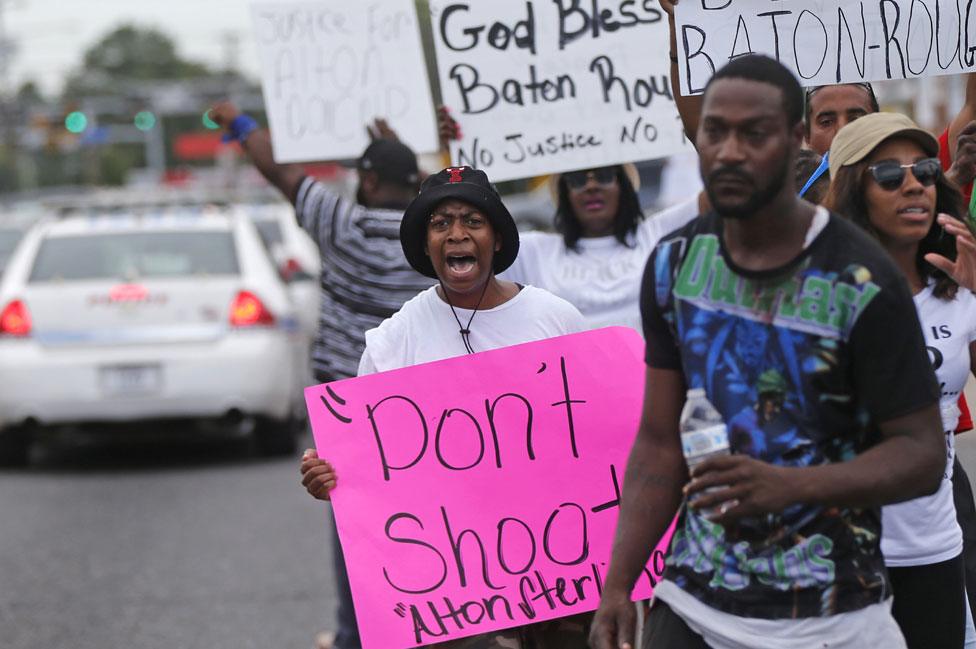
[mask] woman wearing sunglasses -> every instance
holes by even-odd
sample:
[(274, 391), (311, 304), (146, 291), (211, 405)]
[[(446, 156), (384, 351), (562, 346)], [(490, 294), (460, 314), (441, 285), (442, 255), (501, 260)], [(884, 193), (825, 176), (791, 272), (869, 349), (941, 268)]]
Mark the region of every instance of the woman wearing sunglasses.
[[(970, 372), (976, 372), (976, 282), (976, 243), (971, 232), (957, 218), (963, 210), (960, 194), (942, 175), (936, 139), (905, 116), (888, 113), (867, 115), (841, 129), (830, 147), (831, 186), (825, 205), (850, 219), (872, 234), (897, 263), (912, 290), (929, 353), (942, 389), (941, 405), (947, 452), (946, 472), (939, 490), (933, 495), (886, 507), (882, 511), (882, 546), (894, 593), (893, 613), (911, 647), (963, 647), (967, 627), (972, 625), (965, 596), (961, 532), (956, 520), (951, 481), (954, 455), (953, 436), (959, 414), (957, 402)], [(898, 381), (898, 377), (877, 377), (881, 380)]]
[(506, 275), (506, 279), (543, 288), (570, 302), (579, 309), (589, 327), (623, 325), (642, 331), (638, 298), (643, 269), (650, 252), (663, 235), (685, 224), (699, 213), (698, 200), (688, 201), (645, 220), (638, 201), (639, 176), (633, 164), (624, 164), (574, 171), (553, 175), (550, 179), (550, 191), (556, 206), (554, 221), (555, 233), (531, 232), (522, 235), (521, 254)]

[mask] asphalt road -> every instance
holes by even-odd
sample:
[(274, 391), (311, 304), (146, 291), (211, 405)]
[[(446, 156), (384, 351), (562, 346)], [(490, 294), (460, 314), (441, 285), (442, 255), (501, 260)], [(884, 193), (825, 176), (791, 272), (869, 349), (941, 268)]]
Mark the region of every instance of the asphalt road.
[(5, 649), (309, 649), (316, 632), (329, 625), (333, 597), (326, 506), (306, 497), (298, 479), (297, 459), (258, 460), (242, 441), (198, 445), (161, 443), (125, 444), (103, 442), (45, 448), (38, 464), (28, 470), (0, 471), (0, 645)]
[[(123, 443), (117, 440), (43, 446), (32, 469), (0, 472), (0, 648), (11, 649), (310, 649), (315, 634), (331, 623), (333, 595), (326, 507), (305, 496), (299, 482), (296, 458), (269, 460), (256, 458), (244, 441), (197, 444), (163, 442)], [(957, 438), (960, 457), (971, 477), (976, 476), (976, 435), (975, 431)]]

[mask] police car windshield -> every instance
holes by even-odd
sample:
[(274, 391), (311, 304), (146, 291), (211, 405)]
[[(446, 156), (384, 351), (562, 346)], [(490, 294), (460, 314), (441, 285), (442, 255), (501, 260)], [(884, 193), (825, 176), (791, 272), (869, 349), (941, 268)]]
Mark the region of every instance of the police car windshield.
[(109, 233), (78, 236), (60, 236), (47, 238), (41, 245), (31, 272), (30, 282), (77, 280), (116, 279), (131, 281), (142, 278), (163, 278), (192, 277), (204, 275), (239, 275), (239, 267), (232, 234), (228, 232), (171, 232)]
[(18, 229), (0, 229), (0, 271), (2, 271), (15, 250), (17, 244), (23, 236), (23, 231)]
[(283, 240), (283, 234), (280, 226), (275, 220), (264, 220), (254, 219), (253, 221), (266, 248), (270, 250), (276, 245), (281, 244)]

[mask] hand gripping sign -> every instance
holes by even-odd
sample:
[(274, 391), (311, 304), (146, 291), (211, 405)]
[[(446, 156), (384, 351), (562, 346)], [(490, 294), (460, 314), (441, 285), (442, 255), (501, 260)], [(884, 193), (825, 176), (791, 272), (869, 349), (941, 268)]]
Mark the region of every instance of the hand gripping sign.
[[(643, 340), (630, 328), (614, 327), (480, 353), (308, 388), (305, 393), (319, 455), (334, 464), (339, 478), (333, 502), (364, 648), (387, 649), (429, 644), (594, 610), (598, 605), (616, 524), (625, 463), (638, 426), (644, 388)], [(669, 532), (654, 551), (634, 591), (634, 598), (648, 598), (663, 571)]]

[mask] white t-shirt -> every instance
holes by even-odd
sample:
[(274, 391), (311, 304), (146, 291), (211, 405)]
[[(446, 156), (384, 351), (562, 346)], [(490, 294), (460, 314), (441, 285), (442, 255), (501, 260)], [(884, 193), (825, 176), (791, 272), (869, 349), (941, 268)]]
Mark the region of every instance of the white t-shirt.
[(624, 245), (613, 236), (579, 239), (577, 251), (567, 249), (561, 234), (536, 232), (522, 233), (519, 254), (515, 262), (501, 277), (510, 281), (542, 288), (568, 301), (580, 310), (588, 328), (619, 325), (630, 327), (643, 334), (639, 309), (639, 292), (645, 264), (652, 250), (663, 236), (681, 227), (698, 215), (697, 197), (663, 211), (641, 222), (632, 238), (633, 247)]
[(658, 200), (661, 204), (671, 206), (682, 202), (691, 194), (698, 193), (703, 187), (700, 168), (700, 161), (697, 153), (692, 150), (687, 152), (676, 154), (668, 158), (667, 164), (662, 171)]
[(712, 649), (860, 649), (869, 648), (906, 649), (905, 639), (891, 613), (892, 598), (857, 610), (826, 617), (771, 620), (739, 617), (710, 607), (671, 582), (666, 580), (655, 586), (655, 596), (666, 602)]
[(958, 400), (970, 373), (969, 344), (976, 339), (976, 296), (967, 290), (960, 288), (955, 299), (948, 301), (935, 298), (931, 285), (914, 297), (925, 340), (941, 389), (940, 405), (947, 450), (947, 462), (943, 481), (935, 494), (882, 508), (882, 551), (887, 565), (894, 567), (928, 565), (948, 560), (959, 555), (963, 547), (962, 535), (955, 513), (951, 480), (954, 460), (954, 434), (959, 418)]
[[(434, 286), (405, 303), (399, 311), (365, 334), (366, 346), (359, 367), (358, 375), (370, 374), (463, 355), (467, 353), (455, 318), (448, 303), (439, 297)], [(566, 301), (542, 289), (525, 285), (516, 296), (495, 308), (478, 310), (471, 321), (469, 340), (475, 353), (582, 331), (585, 327), (579, 311)], [(472, 316), (472, 310), (455, 308), (458, 317), (465, 326)]]

